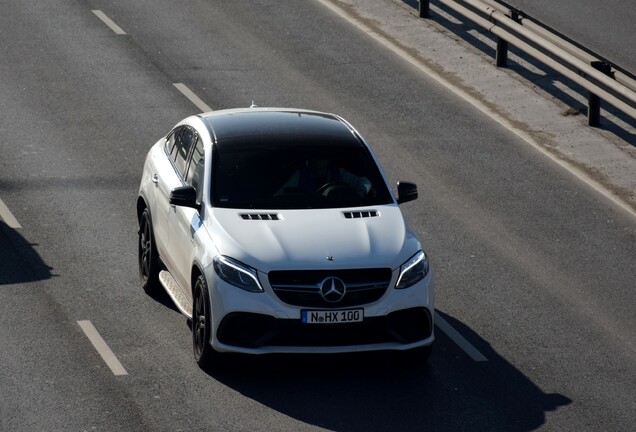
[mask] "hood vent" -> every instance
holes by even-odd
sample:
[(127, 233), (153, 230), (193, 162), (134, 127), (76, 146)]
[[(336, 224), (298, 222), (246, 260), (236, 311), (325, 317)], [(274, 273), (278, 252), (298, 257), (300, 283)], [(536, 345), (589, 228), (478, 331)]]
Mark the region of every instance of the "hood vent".
[(244, 214), (239, 214), (242, 219), (245, 220), (280, 220), (280, 216), (278, 214), (260, 213), (242, 213)]
[(373, 217), (378, 217), (380, 213), (376, 210), (370, 210), (368, 211), (347, 211), (343, 212), (344, 217), (348, 219), (366, 218)]

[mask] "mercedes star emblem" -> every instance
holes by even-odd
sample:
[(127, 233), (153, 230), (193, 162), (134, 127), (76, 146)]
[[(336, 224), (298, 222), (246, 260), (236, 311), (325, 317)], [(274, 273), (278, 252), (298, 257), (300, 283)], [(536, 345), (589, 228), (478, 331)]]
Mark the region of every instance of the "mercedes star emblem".
[(332, 277), (324, 280), (321, 285), (320, 293), (324, 300), (331, 303), (335, 303), (341, 301), (345, 295), (346, 291), (346, 287), (343, 281), (338, 278)]

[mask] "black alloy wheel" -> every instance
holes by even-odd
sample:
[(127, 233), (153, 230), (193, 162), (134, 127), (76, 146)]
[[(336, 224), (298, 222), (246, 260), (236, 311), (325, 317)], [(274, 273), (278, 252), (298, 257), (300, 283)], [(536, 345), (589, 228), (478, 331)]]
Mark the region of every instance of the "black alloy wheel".
[(193, 349), (195, 360), (202, 369), (210, 366), (213, 360), (216, 362), (220, 354), (214, 350), (210, 344), (211, 332), (210, 296), (206, 280), (201, 274), (197, 279), (195, 283), (193, 299), (192, 327), (193, 341)]
[(155, 245), (154, 236), (150, 214), (148, 209), (144, 209), (139, 224), (138, 259), (140, 279), (142, 287), (146, 292), (151, 292), (155, 290), (159, 283), (158, 277), (159, 273), (159, 260)]

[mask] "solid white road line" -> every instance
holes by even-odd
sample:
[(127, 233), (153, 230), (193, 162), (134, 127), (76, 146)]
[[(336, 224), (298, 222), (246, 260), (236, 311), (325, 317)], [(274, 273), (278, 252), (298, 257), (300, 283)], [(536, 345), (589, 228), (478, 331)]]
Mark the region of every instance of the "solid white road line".
[(77, 321), (77, 322), (93, 345), (115, 376), (129, 375), (98, 332), (90, 321), (85, 320), (83, 321)]
[(185, 96), (198, 108), (203, 112), (213, 111), (211, 107), (206, 104), (195, 94), (185, 85), (181, 83), (174, 83), (174, 86)]
[(488, 361), (488, 359), (482, 354), (455, 329), (444, 319), (436, 312), (435, 315), (435, 325), (441, 330), (459, 346), (463, 350), (475, 361), (480, 362)]
[(13, 215), (9, 209), (0, 198), (0, 219), (4, 221), (10, 228), (14, 229), (18, 229), (22, 228), (18, 221)]
[(115, 23), (107, 16), (100, 10), (92, 10), (93, 13), (101, 20), (114, 32), (118, 35), (125, 35), (126, 33), (124, 30)]

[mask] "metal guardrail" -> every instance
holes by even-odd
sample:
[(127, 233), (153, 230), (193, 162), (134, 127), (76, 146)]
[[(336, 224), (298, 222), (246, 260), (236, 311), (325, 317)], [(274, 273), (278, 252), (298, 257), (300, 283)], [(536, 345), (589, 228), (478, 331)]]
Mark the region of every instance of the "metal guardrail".
[[(581, 48), (520, 11), (493, 0), (436, 0), (497, 36), (496, 66), (504, 67), (506, 63), (509, 43), (580, 85), (588, 91), (588, 124), (594, 126), (599, 124), (600, 116), (600, 100), (604, 100), (632, 118), (636, 120), (636, 80), (619, 68), (589, 50)], [(419, 16), (425, 18), (430, 17), (430, 0), (419, 0)]]

